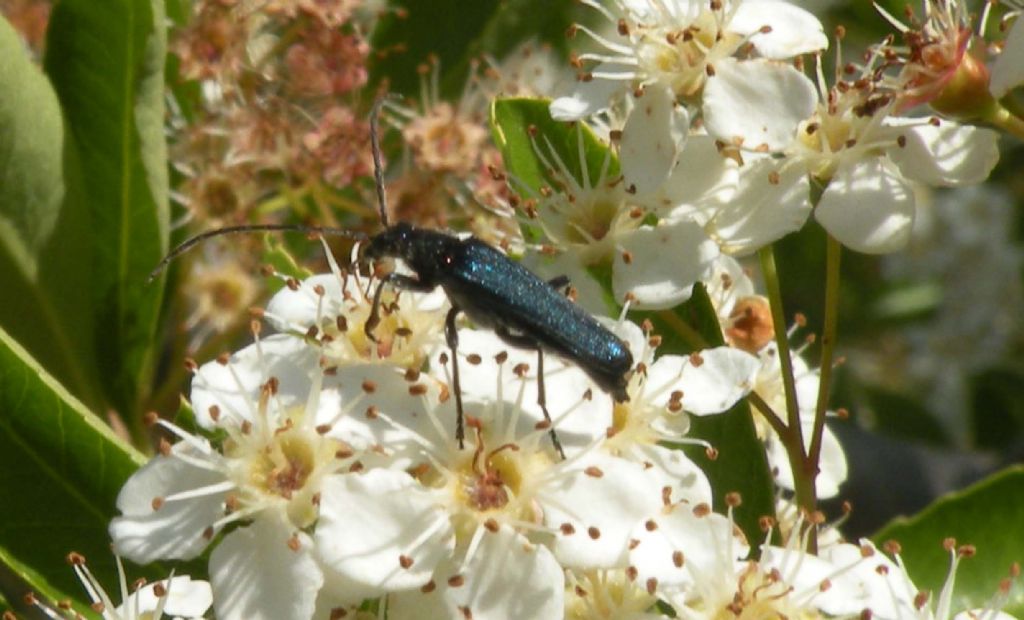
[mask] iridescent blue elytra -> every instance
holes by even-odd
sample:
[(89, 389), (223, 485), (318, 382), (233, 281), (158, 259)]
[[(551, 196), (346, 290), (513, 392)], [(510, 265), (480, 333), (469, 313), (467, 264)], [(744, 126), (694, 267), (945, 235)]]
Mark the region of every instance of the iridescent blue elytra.
[(454, 307), (466, 314), (478, 325), (492, 329), (504, 340), (514, 346), (530, 346), (554, 353), (574, 363), (600, 387), (619, 402), (629, 400), (626, 390), (627, 378), (633, 359), (625, 343), (558, 290), (501, 252), (475, 237), (463, 238), (399, 223), (372, 237), (363, 255), (370, 259), (389, 257), (402, 259), (416, 275), (415, 279), (398, 277), (396, 284), (401, 287), (427, 291), (441, 285)]

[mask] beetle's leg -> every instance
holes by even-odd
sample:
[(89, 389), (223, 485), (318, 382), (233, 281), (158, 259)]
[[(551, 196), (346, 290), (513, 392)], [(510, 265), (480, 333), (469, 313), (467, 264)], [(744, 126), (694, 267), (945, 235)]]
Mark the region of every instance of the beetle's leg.
[(392, 272), (381, 278), (373, 297), (371, 312), (364, 325), (364, 333), (373, 343), (378, 342), (373, 332), (380, 323), (380, 307), (382, 294), (385, 286), (390, 285), (396, 288), (422, 292), (431, 292), (436, 286), (432, 283), (426, 283), (412, 277)]
[(553, 288), (558, 289), (562, 289), (568, 286), (571, 282), (568, 276), (564, 274), (548, 280), (548, 284)]
[(544, 380), (543, 351), (535, 340), (529, 336), (514, 334), (504, 327), (495, 327), (495, 333), (504, 341), (513, 346), (536, 350), (538, 354), (538, 397), (537, 402), (541, 409), (545, 418), (553, 444), (560, 456), (565, 460), (565, 454), (559, 440), (546, 405), (546, 392)]
[(457, 306), (453, 305), (445, 318), (445, 333), (446, 341), (449, 347), (452, 359), (452, 368), (453, 388), (455, 396), (457, 418), (456, 425), (456, 439), (460, 450), (464, 448), (464, 415), (457, 358), (458, 336), (455, 320), (460, 310)]

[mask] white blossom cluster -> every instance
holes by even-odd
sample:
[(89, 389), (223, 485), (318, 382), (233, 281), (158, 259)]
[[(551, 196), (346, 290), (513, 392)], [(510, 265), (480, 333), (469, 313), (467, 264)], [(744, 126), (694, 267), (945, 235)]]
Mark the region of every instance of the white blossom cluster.
[[(731, 520), (740, 498), (715, 506), (708, 476), (671, 443), (702, 444), (686, 437), (691, 415), (720, 414), (753, 391), (777, 412), (785, 409), (778, 350), (770, 337), (739, 341), (736, 326), (751, 315), (756, 291), (735, 260), (801, 228), (811, 214), (842, 244), (862, 252), (892, 252), (906, 243), (915, 214), (913, 183), (960, 185), (982, 181), (997, 161), (996, 132), (938, 119), (904, 116), (888, 70), (897, 53), (880, 47), (829, 86), (818, 61), (815, 81), (805, 76), (800, 56), (824, 52), (829, 42), (817, 17), (782, 0), (581, 0), (607, 22), (607, 29), (576, 28), (593, 46), (573, 60), (581, 72), (575, 91), (550, 103), (553, 118), (589, 123), (616, 151), (622, 177), (609, 174), (610, 158), (599, 176), (578, 178), (539, 135), (534, 152), (561, 182), (533, 197), (527, 218), (546, 238), (525, 248), (524, 261), (547, 275), (568, 275), (583, 306), (602, 316), (628, 308), (670, 309), (690, 297), (695, 282), (705, 283), (731, 344), (686, 355), (659, 352), (657, 337), (621, 316), (604, 323), (629, 345), (635, 364), (629, 375), (628, 401), (616, 403), (572, 363), (548, 356), (543, 375), (550, 425), (541, 409), (537, 353), (512, 348), (491, 332), (460, 323), (455, 359), (444, 338), (448, 302), (441, 293), (386, 292), (377, 324), (370, 321), (377, 281), (339, 269), (285, 286), (260, 314), (276, 333), (264, 336), (261, 322), (253, 322), (254, 344), (195, 367), (190, 398), (196, 429), (162, 420), (157, 423), (174, 438), (124, 485), (110, 530), (116, 553), (137, 563), (194, 559), (208, 552), (213, 604), (218, 619), (296, 619), (349, 617), (506, 619), (796, 617), (949, 618), (953, 614), (947, 593), (934, 604), (916, 590), (902, 566), (866, 543), (830, 541), (812, 556), (798, 516), (780, 545), (768, 520), (765, 542), (747, 540)], [(836, 496), (847, 471), (842, 450), (826, 426), (817, 485), (820, 498)], [(793, 354), (803, 433), (811, 433), (819, 375)], [(757, 425), (779, 488), (792, 491), (793, 476), (785, 450), (769, 426)], [(459, 365), (466, 440), (457, 442), (453, 367)], [(591, 270), (609, 266), (614, 305)], [(953, 548), (949, 590), (959, 556)], [(554, 428), (565, 457), (550, 440)]]
[[(907, 116), (910, 105), (929, 101), (920, 94), (924, 75), (930, 76), (928, 96), (935, 98), (965, 57), (963, 48), (942, 74), (918, 60), (947, 45), (942, 37), (966, 39), (961, 23), (951, 30), (940, 18), (964, 9), (957, 0), (925, 0), (926, 22), (917, 38), (928, 50), (883, 44), (873, 47), (860, 64), (847, 63), (836, 49), (835, 78), (829, 83), (821, 64), (829, 42), (817, 17), (782, 0), (583, 0), (601, 18), (606, 28), (575, 27), (582, 52), (573, 57), (579, 72), (574, 90), (550, 103), (554, 119), (586, 122), (599, 132), (618, 155), (622, 178), (611, 178), (606, 168), (598, 178), (572, 179), (567, 167), (538, 137), (536, 149), (556, 178), (551, 191), (533, 195), (527, 222), (541, 228), (546, 238), (541, 246), (528, 251), (526, 260), (544, 273), (567, 273), (579, 289), (581, 303), (595, 310), (607, 303), (589, 275), (593, 267), (611, 267), (614, 301), (621, 304), (628, 295), (640, 308), (669, 308), (690, 297), (693, 282), (707, 277), (717, 255), (744, 256), (802, 227), (811, 215), (840, 243), (859, 252), (884, 253), (900, 250), (908, 241), (915, 214), (915, 185), (960, 186), (984, 181), (998, 159), (997, 132), (930, 116)], [(1002, 83), (1008, 67), (1024, 66), (1016, 47), (1019, 19), (994, 70)], [(806, 75), (805, 62), (813, 57), (813, 79)]]

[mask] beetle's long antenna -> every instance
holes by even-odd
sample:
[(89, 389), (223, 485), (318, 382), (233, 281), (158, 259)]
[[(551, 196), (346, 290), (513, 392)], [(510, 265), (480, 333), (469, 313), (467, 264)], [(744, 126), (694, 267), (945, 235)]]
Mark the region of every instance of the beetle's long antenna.
[(147, 283), (152, 282), (166, 267), (173, 260), (200, 243), (214, 237), (232, 234), (271, 231), (298, 232), (302, 233), (344, 237), (358, 241), (364, 241), (368, 239), (367, 235), (361, 233), (339, 228), (284, 224), (249, 224), (221, 228), (198, 234), (186, 240), (171, 250), (150, 273), (147, 279)]
[(370, 134), (372, 155), (374, 164), (374, 175), (381, 225), (385, 228), (389, 228), (389, 222), (387, 214), (387, 206), (383, 176), (383, 168), (379, 137), (379, 117), (380, 111), (388, 95), (381, 95), (374, 103), (370, 116)]

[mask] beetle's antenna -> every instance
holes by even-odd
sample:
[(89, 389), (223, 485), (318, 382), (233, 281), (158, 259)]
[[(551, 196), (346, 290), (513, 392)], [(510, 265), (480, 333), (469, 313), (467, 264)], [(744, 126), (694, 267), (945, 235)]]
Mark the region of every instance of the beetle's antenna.
[(344, 237), (358, 241), (364, 241), (368, 239), (368, 235), (340, 228), (284, 224), (249, 224), (221, 228), (198, 234), (186, 240), (171, 250), (158, 264), (148, 276), (147, 283), (151, 282), (176, 258), (202, 242), (215, 237), (232, 234), (274, 231), (295, 232)]
[(383, 170), (379, 136), (379, 119), (380, 111), (388, 95), (381, 95), (374, 103), (370, 116), (370, 131), (371, 147), (374, 166), (374, 177), (381, 223), (384, 228), (389, 228), (389, 222), (387, 214), (387, 206), (383, 176)]

